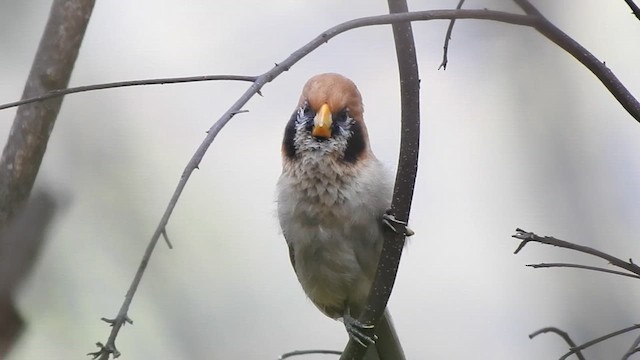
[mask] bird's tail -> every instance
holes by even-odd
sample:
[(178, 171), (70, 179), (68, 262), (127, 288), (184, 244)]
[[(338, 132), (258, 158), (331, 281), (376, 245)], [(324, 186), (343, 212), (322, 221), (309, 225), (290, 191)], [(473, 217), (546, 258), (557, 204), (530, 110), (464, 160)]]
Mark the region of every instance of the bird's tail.
[(370, 346), (363, 360), (406, 360), (404, 353), (390, 316), (388, 309), (385, 310), (375, 327), (375, 332), (378, 338), (375, 344)]

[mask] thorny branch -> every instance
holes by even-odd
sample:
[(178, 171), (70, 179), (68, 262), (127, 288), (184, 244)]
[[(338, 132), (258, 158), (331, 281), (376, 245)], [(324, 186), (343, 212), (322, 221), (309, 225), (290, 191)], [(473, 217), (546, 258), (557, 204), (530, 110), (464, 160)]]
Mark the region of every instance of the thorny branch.
[[(518, 25), (534, 27), (542, 34), (570, 53), (596, 75), (623, 106), (636, 120), (640, 121), (640, 104), (628, 91), (609, 69), (590, 53), (567, 35), (550, 23), (536, 11), (527, 11), (528, 15), (522, 15), (490, 10), (433, 10), (365, 17), (345, 22), (329, 29), (293, 53), (287, 58), (265, 73), (257, 77), (250, 87), (245, 92), (209, 129), (205, 138), (186, 166), (163, 215), (146, 249), (138, 269), (117, 315), (112, 321), (112, 329), (106, 344), (99, 344), (100, 350), (92, 355), (107, 360), (110, 354), (119, 354), (115, 346), (115, 340), (119, 331), (128, 318), (127, 313), (155, 246), (165, 230), (169, 219), (190, 176), (198, 166), (206, 152), (221, 130), (235, 114), (242, 112), (242, 108), (254, 95), (259, 94), (263, 86), (272, 81), (311, 52), (337, 35), (356, 28), (386, 24), (395, 24), (411, 21), (423, 21), (441, 19), (476, 19), (489, 20)], [(535, 9), (525, 0), (513, 0), (526, 6), (525, 10)], [(409, 215), (398, 212), (398, 219), (406, 219)]]
[[(627, 262), (613, 256), (592, 248), (575, 244), (549, 236), (542, 237), (535, 234), (518, 228), (512, 237), (522, 240), (515, 252), (516, 255), (521, 250), (530, 242), (536, 242), (544, 244), (556, 246), (584, 253), (607, 260), (611, 264), (621, 268), (634, 274), (596, 267), (583, 265), (560, 263), (526, 265), (535, 268), (568, 267), (584, 269), (609, 273), (636, 278), (640, 278), (640, 267), (634, 264), (631, 259)], [(640, 328), (638, 324), (611, 333), (587, 342), (577, 347), (568, 340), (568, 335), (562, 331), (548, 330), (557, 328), (545, 328), (531, 334), (530, 339), (541, 333), (551, 331), (555, 332), (564, 338), (570, 346), (570, 351), (563, 355), (559, 360), (563, 360), (574, 354), (583, 359), (580, 351), (608, 339), (636, 329)], [(622, 359), (627, 359), (633, 354), (639, 351), (638, 346), (640, 343), (640, 335), (634, 342)]]
[(630, 8), (631, 9), (633, 14), (635, 15), (638, 20), (640, 20), (640, 8), (639, 6), (635, 4), (633, 0), (624, 0)]
[(527, 0), (514, 0), (514, 2), (522, 8), (526, 14), (536, 18), (535, 29), (547, 38), (573, 56), (591, 71), (630, 114), (640, 123), (640, 103), (615, 76), (605, 63), (597, 58), (568, 35), (562, 31), (547, 19)]
[(515, 235), (512, 235), (512, 237), (522, 240), (518, 247), (514, 252), (514, 254), (518, 254), (524, 247), (524, 246), (530, 242), (536, 242), (544, 244), (556, 246), (584, 253), (601, 258), (608, 261), (612, 265), (616, 266), (640, 276), (640, 267), (631, 261), (627, 262), (608, 254), (592, 248), (575, 244), (549, 236), (542, 237), (530, 232), (518, 228)]
[[(452, 19), (449, 24), (445, 37), (443, 48), (443, 58), (441, 63), (438, 69), (439, 71), (441, 68), (445, 71), (448, 63), (448, 56), (449, 42), (450, 42), (453, 29), (456, 20)], [(456, 9), (461, 9), (465, 1), (466, 0), (460, 0), (457, 6), (456, 5)]]

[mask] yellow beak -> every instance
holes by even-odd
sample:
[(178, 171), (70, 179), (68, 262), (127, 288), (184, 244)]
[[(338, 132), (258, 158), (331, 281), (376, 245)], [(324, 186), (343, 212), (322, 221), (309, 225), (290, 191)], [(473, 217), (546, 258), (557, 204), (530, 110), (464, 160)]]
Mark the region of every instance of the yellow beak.
[(312, 136), (317, 137), (328, 138), (331, 136), (332, 114), (329, 105), (325, 103), (321, 107), (317, 113), (314, 119), (314, 125), (312, 131)]

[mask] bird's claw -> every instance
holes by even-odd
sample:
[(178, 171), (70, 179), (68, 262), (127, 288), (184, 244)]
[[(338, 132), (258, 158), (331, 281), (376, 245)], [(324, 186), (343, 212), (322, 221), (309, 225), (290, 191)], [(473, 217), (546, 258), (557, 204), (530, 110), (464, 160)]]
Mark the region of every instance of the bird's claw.
[(343, 321), (347, 332), (351, 338), (363, 347), (367, 347), (375, 343), (378, 338), (374, 333), (371, 337), (368, 333), (372, 333), (375, 325), (369, 324), (364, 324), (352, 317), (348, 314), (344, 314)]
[(388, 211), (383, 214), (383, 223), (395, 233), (398, 234), (399, 232), (396, 226), (399, 226), (403, 228), (402, 232), (407, 238), (415, 234), (415, 232), (407, 226), (407, 222), (399, 220), (393, 215)]

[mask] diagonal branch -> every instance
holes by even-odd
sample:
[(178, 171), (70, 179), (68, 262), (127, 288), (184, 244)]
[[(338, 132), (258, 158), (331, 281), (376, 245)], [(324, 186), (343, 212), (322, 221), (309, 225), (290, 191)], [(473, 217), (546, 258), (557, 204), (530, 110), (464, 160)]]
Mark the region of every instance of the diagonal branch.
[(518, 228), (515, 235), (512, 235), (512, 237), (522, 240), (518, 247), (514, 253), (516, 254), (523, 249), (525, 245), (532, 241), (544, 244), (556, 246), (592, 255), (606, 260), (611, 264), (626, 270), (640, 276), (640, 267), (633, 263), (632, 261), (626, 262), (616, 257), (592, 248), (575, 244), (549, 236), (541, 237), (532, 232), (528, 232)]
[[(450, 42), (453, 29), (456, 20), (455, 19), (451, 19), (450, 23), (447, 30), (443, 47), (443, 58), (438, 70), (442, 69), (445, 71), (448, 63), (448, 56), (449, 42)], [(466, 0), (459, 0), (459, 2), (457, 6), (456, 5), (456, 9), (461, 9), (465, 1)]]
[(564, 360), (576, 353), (589, 347), (601, 342), (636, 329), (640, 328), (640, 324), (635, 324), (635, 325), (619, 330), (613, 332), (592, 340), (578, 346), (571, 348), (571, 350), (558, 359), (560, 360)]
[(635, 4), (633, 0), (624, 0), (638, 20), (640, 20), (640, 8), (639, 6)]
[(610, 69), (601, 61), (568, 35), (563, 32), (547, 19), (527, 0), (514, 0), (515, 3), (523, 9), (526, 14), (536, 17), (535, 29), (547, 38), (573, 56), (591, 71), (630, 114), (640, 123), (640, 103), (616, 77)]
[(638, 352), (640, 352), (640, 348), (638, 347), (640, 344), (640, 336), (638, 336), (634, 341), (629, 349), (624, 355), (622, 358), (622, 360), (626, 360), (630, 358), (632, 355)]
[(629, 277), (637, 279), (640, 279), (640, 276), (619, 271), (612, 270), (598, 267), (576, 264), (562, 263), (541, 263), (537, 264), (529, 264), (525, 266), (536, 268), (556, 268), (560, 267), (569, 268), (576, 268), (595, 271), (608, 273), (623, 276)]

